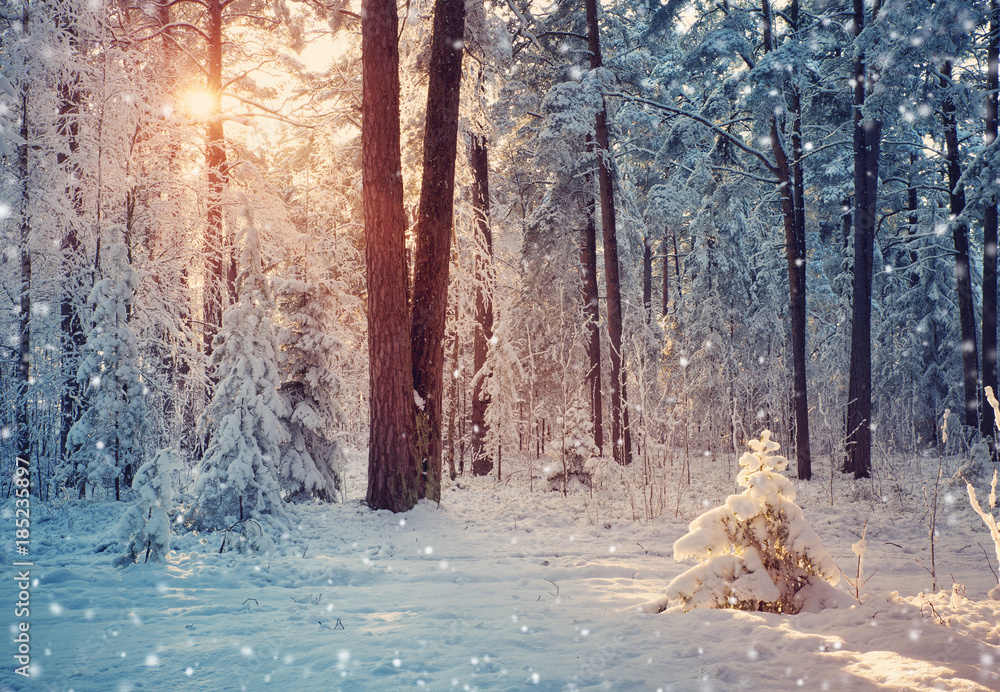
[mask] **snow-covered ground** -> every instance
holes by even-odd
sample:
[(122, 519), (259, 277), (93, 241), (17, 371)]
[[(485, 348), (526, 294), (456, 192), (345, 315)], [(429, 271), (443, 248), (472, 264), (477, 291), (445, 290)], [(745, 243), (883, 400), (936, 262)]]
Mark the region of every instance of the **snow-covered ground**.
[[(927, 510), (919, 482), (879, 496), (887, 481), (860, 485), (836, 477), (831, 505), (830, 480), (798, 484), (798, 504), (844, 572), (854, 577), (858, 562), (851, 549), (867, 520), (866, 584), (856, 607), (790, 616), (732, 611), (643, 612), (637, 607), (661, 598), (668, 582), (688, 566), (672, 559), (672, 545), (695, 516), (736, 489), (729, 474), (695, 466), (691, 486), (681, 483), (668, 511), (652, 521), (634, 521), (632, 505), (613, 494), (597, 500), (584, 490), (563, 497), (517, 477), (506, 483), (465, 478), (446, 490), (441, 507), (425, 504), (399, 516), (362, 507), (364, 455), (350, 458), (349, 499), (344, 505), (299, 505), (293, 510), (296, 524), (271, 557), (250, 557), (218, 552), (222, 535), (174, 535), (169, 562), (115, 569), (112, 551), (95, 554), (95, 546), (110, 540), (123, 503), (75, 501), (32, 506), (31, 681), (14, 674), (12, 632), (0, 671), (0, 690), (159, 691), (187, 690), (370, 691), (422, 688), (437, 690), (953, 690), (1000, 690), (1000, 602), (985, 599), (997, 581), (988, 564), (994, 550), (987, 531), (957, 490), (942, 491), (935, 560), (939, 593), (932, 594)], [(15, 579), (4, 577), (3, 629), (14, 623)], [(4, 505), (6, 565), (13, 560), (13, 504)]]

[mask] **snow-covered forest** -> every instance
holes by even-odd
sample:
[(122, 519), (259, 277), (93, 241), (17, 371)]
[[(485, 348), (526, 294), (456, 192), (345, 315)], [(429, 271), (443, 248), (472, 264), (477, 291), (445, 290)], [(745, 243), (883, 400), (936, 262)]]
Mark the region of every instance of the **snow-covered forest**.
[(529, 689), (698, 690), (703, 689), (1000, 690), (997, 366), (1000, 4), (995, 0), (648, 0), (406, 0), (9, 0), (0, 7), (0, 552), (10, 573), (1, 604), (9, 630), (0, 689)]

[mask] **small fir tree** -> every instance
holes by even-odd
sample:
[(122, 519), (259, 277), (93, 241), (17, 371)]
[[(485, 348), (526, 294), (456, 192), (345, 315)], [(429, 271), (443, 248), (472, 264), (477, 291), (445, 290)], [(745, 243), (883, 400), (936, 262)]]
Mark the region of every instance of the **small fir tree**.
[(248, 519), (260, 520), (264, 516), (282, 514), (282, 496), (278, 481), (282, 446), (290, 439), (282, 421), (290, 415), (287, 402), (278, 392), (281, 383), (277, 364), (278, 342), (271, 318), (273, 302), (267, 279), (261, 270), (260, 240), (251, 216), (243, 235), (242, 266), (246, 268), (238, 280), (240, 285), (238, 301), (224, 312), (221, 332), (214, 338), (212, 359), (218, 384), (199, 424), (201, 435), (208, 440), (195, 485), (195, 515), (199, 524), (206, 528), (227, 529)]
[(561, 435), (562, 449), (561, 462), (548, 465), (545, 469), (550, 490), (560, 490), (565, 493), (576, 485), (591, 486), (591, 467), (590, 460), (600, 453), (593, 439), (593, 424), (585, 407), (579, 406), (571, 406), (556, 421), (557, 434)]
[(501, 477), (502, 469), (499, 463), (502, 452), (501, 448), (504, 441), (517, 440), (518, 430), (518, 393), (524, 378), (524, 372), (514, 346), (509, 340), (509, 327), (506, 320), (500, 319), (496, 324), (483, 369), (475, 375), (474, 381), (483, 378), (484, 384), (482, 390), (488, 401), (485, 418), (487, 427), (484, 443), (488, 458), (498, 460), (498, 481)]
[(795, 488), (781, 472), (789, 463), (784, 457), (771, 455), (780, 445), (770, 439), (770, 431), (765, 430), (759, 439), (748, 443), (752, 450), (741, 457), (737, 482), (746, 489), (740, 494), (730, 495), (724, 504), (701, 515), (690, 524), (688, 533), (673, 544), (675, 560), (694, 557), (700, 563), (672, 580), (667, 589), (667, 598), (680, 600), (686, 610), (702, 607), (785, 613), (820, 610), (837, 604), (840, 593), (833, 587), (839, 579), (838, 567), (826, 551), (816, 533), (805, 522), (801, 508), (794, 503)]
[(285, 380), (280, 389), (287, 415), (282, 419), (289, 433), (289, 439), (282, 448), (279, 477), (290, 497), (308, 495), (329, 502), (343, 499), (343, 452), (341, 442), (333, 437), (336, 428), (347, 426), (346, 415), (336, 400), (344, 389), (336, 365), (336, 354), (343, 349), (342, 341), (328, 332), (329, 317), (339, 312), (344, 301), (354, 301), (339, 282), (309, 282), (298, 280), (283, 280), (277, 284), (275, 292), (286, 324), (279, 332), (280, 349), (279, 360)]
[(118, 524), (117, 531), (119, 541), (125, 545), (125, 552), (116, 562), (117, 567), (134, 563), (162, 561), (169, 552), (170, 524), (169, 513), (172, 496), (172, 472), (180, 467), (180, 456), (175, 450), (164, 449), (157, 452), (155, 457), (141, 466), (135, 475), (132, 485), (139, 495), (138, 499), (129, 509)]
[(67, 484), (78, 486), (82, 495), (85, 486), (114, 482), (116, 499), (120, 499), (120, 482), (131, 484), (134, 471), (141, 463), (143, 438), (146, 430), (145, 386), (140, 368), (140, 358), (136, 336), (130, 324), (131, 311), (137, 282), (124, 244), (111, 244), (104, 252), (106, 277), (96, 283), (88, 299), (93, 310), (92, 328), (87, 338), (84, 357), (78, 369), (77, 379), (87, 396), (87, 407), (68, 433), (72, 467), (68, 471)]

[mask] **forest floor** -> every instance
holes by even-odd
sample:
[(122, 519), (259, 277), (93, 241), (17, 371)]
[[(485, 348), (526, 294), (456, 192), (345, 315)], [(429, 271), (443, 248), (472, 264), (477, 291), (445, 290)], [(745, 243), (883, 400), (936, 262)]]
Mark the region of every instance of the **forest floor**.
[[(888, 477), (858, 484), (841, 476), (796, 485), (807, 518), (845, 574), (855, 577), (858, 561), (852, 550), (867, 520), (868, 549), (860, 604), (794, 616), (733, 611), (643, 612), (637, 607), (661, 598), (670, 579), (687, 567), (672, 559), (672, 545), (696, 515), (734, 491), (732, 468), (721, 472), (717, 463), (693, 467), (691, 485), (663, 469), (656, 510), (628, 497), (626, 488), (568, 494), (540, 490), (537, 477), (529, 491), (526, 474), (505, 481), (461, 478), (446, 489), (440, 507), (424, 503), (403, 515), (370, 511), (358, 502), (364, 491), (365, 454), (350, 455), (347, 502), (337, 505), (304, 504), (293, 507), (292, 528), (269, 557), (219, 553), (222, 535), (174, 535), (168, 563), (113, 568), (113, 551), (95, 553), (95, 546), (109, 542), (124, 503), (71, 500), (32, 506), (30, 617), (32, 679), (14, 674), (12, 634), (0, 660), (0, 690), (151, 691), (185, 690), (372, 691), (420, 688), (435, 690), (852, 690), (1000, 690), (1000, 603), (985, 596), (997, 582), (990, 536), (959, 488), (941, 487), (935, 546), (936, 592), (932, 588), (928, 508), (934, 487), (911, 474), (922, 466), (933, 479), (938, 459), (908, 462), (906, 483)], [(15, 580), (5, 576), (1, 625), (6, 630), (14, 622)], [(13, 503), (3, 504), (5, 565), (13, 560)]]

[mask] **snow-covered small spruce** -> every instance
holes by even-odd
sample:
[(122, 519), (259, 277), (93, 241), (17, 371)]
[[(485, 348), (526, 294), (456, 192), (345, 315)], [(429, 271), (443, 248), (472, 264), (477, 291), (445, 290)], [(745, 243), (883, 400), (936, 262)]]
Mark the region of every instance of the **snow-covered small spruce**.
[(805, 522), (801, 508), (794, 503), (795, 489), (790, 480), (780, 473), (789, 463), (784, 457), (771, 455), (780, 448), (766, 429), (759, 439), (748, 443), (752, 450), (741, 457), (737, 482), (746, 489), (740, 494), (730, 495), (724, 504), (701, 515), (689, 525), (689, 532), (674, 543), (674, 559), (695, 558), (699, 563), (672, 580), (667, 589), (667, 599), (680, 601), (686, 611), (695, 608), (723, 608), (780, 613), (814, 612), (839, 605), (845, 595), (833, 587), (839, 579), (839, 568), (826, 551), (817, 534)]
[(545, 468), (548, 483), (551, 490), (560, 490), (564, 493), (581, 486), (591, 487), (591, 468), (587, 463), (600, 452), (593, 440), (593, 424), (588, 411), (584, 407), (572, 406), (566, 410), (565, 415), (556, 419), (556, 433), (562, 437), (562, 453), (560, 462), (551, 464)]
[(224, 314), (222, 328), (214, 340), (212, 358), (218, 383), (198, 426), (202, 434), (209, 438), (195, 485), (195, 520), (203, 528), (240, 531), (250, 519), (260, 522), (266, 517), (283, 514), (283, 500), (278, 478), (281, 446), (290, 438), (282, 421), (289, 416), (288, 405), (278, 392), (281, 384), (277, 363), (278, 340), (271, 319), (273, 303), (267, 278), (261, 269), (260, 240), (251, 218), (244, 231), (242, 267), (246, 268), (239, 278), (239, 298)]
[(77, 379), (86, 390), (86, 408), (67, 434), (73, 468), (67, 469), (66, 485), (77, 486), (82, 497), (87, 486), (92, 488), (113, 482), (116, 499), (120, 499), (120, 483), (131, 484), (135, 470), (142, 461), (143, 448), (142, 443), (147, 431), (145, 392), (137, 338), (130, 322), (137, 281), (124, 244), (112, 243), (104, 251), (103, 270), (105, 277), (98, 281), (89, 295), (89, 302), (93, 309), (93, 326), (87, 338), (84, 357), (78, 368)]
[(344, 387), (337, 373), (336, 354), (344, 348), (341, 340), (329, 333), (328, 322), (343, 309), (342, 304), (355, 302), (337, 281), (311, 282), (294, 279), (276, 281), (275, 293), (284, 321), (277, 334), (280, 343), (279, 364), (285, 380), (279, 392), (286, 404), (283, 422), (290, 435), (282, 450), (279, 476), (289, 498), (312, 496), (328, 502), (341, 501), (344, 455), (341, 442), (334, 437), (336, 429), (346, 427), (347, 417), (336, 398), (342, 394)]
[(169, 512), (172, 499), (172, 470), (180, 468), (180, 456), (175, 450), (165, 449), (157, 452), (154, 458), (141, 466), (133, 478), (132, 487), (138, 492), (138, 499), (123, 516), (117, 527), (118, 541), (126, 546), (124, 552), (115, 562), (116, 566), (124, 566), (134, 563), (162, 561), (169, 551), (170, 525)]

